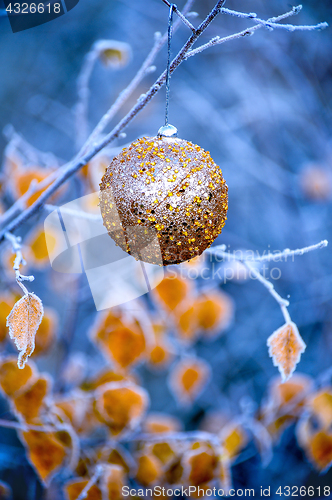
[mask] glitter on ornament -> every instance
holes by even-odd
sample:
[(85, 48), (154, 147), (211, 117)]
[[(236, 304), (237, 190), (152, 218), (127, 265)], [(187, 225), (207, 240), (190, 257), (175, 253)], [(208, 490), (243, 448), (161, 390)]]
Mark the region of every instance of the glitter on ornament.
[[(210, 246), (221, 232), (227, 219), (228, 199), (228, 188), (219, 166), (215, 164), (209, 153), (191, 142), (176, 138), (174, 130), (167, 130), (164, 135), (162, 128), (158, 133), (158, 137), (146, 137), (138, 139), (114, 158), (104, 174), (100, 186), (100, 207), (104, 225), (117, 245), (137, 259), (154, 264), (160, 263), (160, 251), (164, 266), (184, 262), (199, 255)], [(159, 248), (155, 248), (151, 243), (157, 235)]]

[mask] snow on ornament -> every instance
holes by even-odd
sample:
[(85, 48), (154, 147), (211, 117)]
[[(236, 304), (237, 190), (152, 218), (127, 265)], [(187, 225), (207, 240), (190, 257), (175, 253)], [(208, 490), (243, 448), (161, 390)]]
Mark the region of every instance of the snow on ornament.
[[(112, 238), (123, 250), (140, 260), (150, 263), (168, 265), (181, 263), (199, 255), (210, 246), (221, 232), (227, 219), (228, 199), (228, 188), (219, 166), (215, 164), (208, 151), (188, 141), (177, 138), (177, 130), (171, 124), (160, 128), (157, 137), (145, 137), (138, 139), (113, 158), (102, 179), (100, 186), (100, 207), (104, 225)], [(150, 242), (157, 236), (158, 245), (154, 246)]]

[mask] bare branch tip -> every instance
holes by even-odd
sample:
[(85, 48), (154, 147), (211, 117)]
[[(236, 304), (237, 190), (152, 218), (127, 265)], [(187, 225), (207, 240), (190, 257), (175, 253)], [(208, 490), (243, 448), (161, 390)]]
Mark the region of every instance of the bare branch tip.
[(292, 10), (295, 15), (299, 13), (302, 9), (303, 8), (302, 4), (297, 5), (299, 6), (294, 6), (292, 9)]

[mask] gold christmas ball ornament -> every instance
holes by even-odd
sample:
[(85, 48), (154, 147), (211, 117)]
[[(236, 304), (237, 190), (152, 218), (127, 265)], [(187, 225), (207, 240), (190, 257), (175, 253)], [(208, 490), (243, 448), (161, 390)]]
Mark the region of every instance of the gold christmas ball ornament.
[(136, 258), (149, 263), (166, 265), (177, 264), (195, 257), (208, 248), (221, 232), (227, 218), (228, 200), (228, 188), (220, 168), (212, 159), (209, 152), (190, 142), (177, 138), (177, 129), (170, 124), (159, 130), (157, 137), (145, 137), (138, 139), (113, 158), (102, 179), (100, 186), (100, 207), (104, 225), (112, 238), (121, 248)]

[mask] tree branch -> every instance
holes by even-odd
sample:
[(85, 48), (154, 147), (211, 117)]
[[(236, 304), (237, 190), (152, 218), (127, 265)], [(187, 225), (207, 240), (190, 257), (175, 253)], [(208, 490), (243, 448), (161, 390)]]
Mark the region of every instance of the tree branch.
[(34, 281), (34, 276), (26, 276), (20, 274), (20, 266), (26, 264), (26, 263), (22, 255), (21, 247), (21, 238), (17, 237), (7, 231), (4, 236), (11, 243), (13, 251), (16, 255), (14, 262), (13, 269), (14, 269), (17, 283), (21, 288), (23, 290), (24, 294), (28, 294), (28, 289), (23, 285), (22, 281), (26, 281), (30, 282)]
[[(29, 219), (40, 209), (45, 202), (64, 182), (85, 165), (100, 151), (108, 144), (113, 141), (141, 110), (145, 107), (164, 84), (166, 79), (166, 70), (159, 77), (142, 99), (139, 100), (122, 120), (114, 127), (112, 131), (88, 152), (80, 158), (76, 158), (71, 162), (63, 167), (59, 176), (42, 194), (30, 207), (8, 224), (9, 225), (0, 232), (0, 242), (4, 239), (4, 235), (6, 231), (12, 232)], [(196, 41), (218, 14), (225, 1), (226, 0), (218, 0), (218, 2), (205, 19), (190, 37), (171, 63), (170, 71), (171, 75), (179, 65), (186, 59), (186, 55)]]
[[(226, 8), (222, 8), (220, 12), (223, 14), (228, 14), (236, 17), (248, 19), (252, 19), (255, 23), (260, 24), (266, 28), (270, 30), (276, 29), (283, 29), (290, 32), (297, 31), (307, 31), (318, 30), (326, 28), (329, 25), (326, 22), (315, 25), (300, 25), (298, 26), (290, 24), (277, 24), (282, 19), (278, 18), (272, 18), (267, 21), (258, 18), (256, 13), (244, 13), (236, 11), (231, 10)], [(302, 5), (292, 8), (291, 15), (297, 14), (302, 10)]]
[[(185, 16), (179, 10), (176, 5), (173, 4), (174, 6), (173, 10), (178, 16), (181, 21), (190, 29), (195, 33), (196, 29), (195, 28)], [(171, 3), (166, 0), (162, 0), (169, 8), (171, 5)]]
[[(166, 77), (166, 71), (164, 71), (150, 88), (147, 93), (143, 95), (123, 119), (114, 127), (112, 131), (96, 144), (91, 146), (91, 149), (83, 155), (75, 158), (70, 162), (59, 169), (59, 176), (41, 195), (33, 204), (9, 223), (0, 233), (0, 243), (4, 238), (4, 234), (8, 231), (12, 232), (29, 219), (40, 209), (48, 198), (68, 179), (85, 165), (100, 151), (107, 145), (119, 136), (125, 128), (135, 117), (150, 101), (165, 83)], [(245, 36), (253, 34), (257, 29), (261, 28), (264, 24), (259, 24), (240, 32), (223, 38), (215, 37), (207, 43), (193, 50), (191, 49), (193, 45), (199, 37), (220, 12), (226, 0), (218, 0), (215, 6), (204, 20), (192, 34), (172, 62), (170, 68), (171, 75), (181, 63), (188, 58), (214, 45), (219, 44)], [(280, 16), (268, 19), (267, 23), (275, 23), (297, 13), (299, 9), (294, 7), (292, 10)]]
[(215, 37), (208, 42), (188, 52), (186, 58), (191, 57), (213, 46), (244, 37), (253, 35), (255, 31), (256, 31), (264, 26), (269, 28), (272, 30), (277, 27), (279, 28), (293, 26), (293, 30), (287, 29), (290, 31), (308, 29), (312, 30), (323, 29), (329, 25), (326, 23), (322, 23), (310, 27), (306, 26), (280, 25), (278, 23), (282, 20), (297, 14), (301, 10), (302, 6), (292, 7), (292, 10), (279, 16), (271, 18), (266, 21), (260, 20), (259, 21), (255, 18), (256, 14), (252, 13), (248, 14), (244, 14), (226, 9), (221, 9), (221, 12), (226, 11), (229, 13), (233, 13), (239, 17), (246, 17), (260, 23), (234, 34), (224, 37)]
[[(137, 73), (130, 83), (120, 94), (113, 104), (101, 119), (94, 129), (81, 150), (78, 156), (86, 152), (88, 148), (94, 142), (130, 96), (137, 87), (143, 78), (151, 71), (152, 65), (158, 53), (167, 41), (167, 32), (162, 36), (156, 33), (156, 37), (154, 45)], [(188, 0), (184, 7), (183, 12), (186, 14), (190, 9), (194, 0)], [(176, 32), (180, 25), (182, 23), (178, 20), (174, 25), (173, 32)]]
[(247, 267), (253, 277), (259, 281), (269, 292), (280, 306), (283, 315), (286, 323), (290, 322), (291, 320), (287, 307), (289, 306), (289, 301), (281, 297), (276, 291), (272, 283), (265, 278), (250, 262), (256, 262), (271, 261), (278, 258), (287, 257), (304, 254), (314, 250), (326, 247), (328, 244), (327, 240), (320, 241), (320, 243), (299, 249), (293, 250), (285, 249), (284, 251), (273, 254), (270, 253), (257, 258), (252, 256), (244, 257), (240, 257), (234, 254), (230, 254), (229, 252), (225, 252), (226, 248), (225, 245), (220, 245), (212, 247), (206, 250), (207, 253), (218, 255), (223, 257), (229, 261), (231, 260), (240, 262)]

